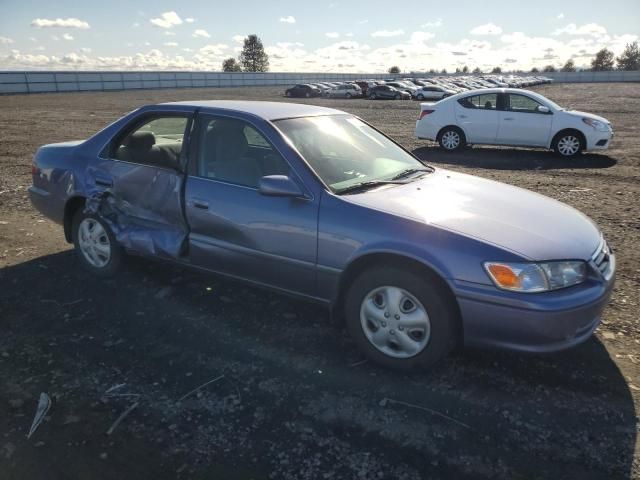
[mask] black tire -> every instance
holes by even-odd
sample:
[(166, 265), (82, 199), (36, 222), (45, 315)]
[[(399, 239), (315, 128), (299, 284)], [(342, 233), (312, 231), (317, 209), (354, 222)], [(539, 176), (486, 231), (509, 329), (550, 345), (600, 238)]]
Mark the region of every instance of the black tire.
[(310, 93), (308, 92), (306, 92), (305, 95), (306, 98), (310, 98)]
[[(80, 209), (73, 218), (72, 227), (72, 236), (76, 254), (80, 262), (85, 269), (98, 276), (105, 277), (113, 276), (119, 269), (124, 256), (124, 250), (117, 242), (113, 233), (107, 224), (98, 216), (91, 214), (86, 214)], [(104, 267), (97, 267), (91, 264), (83, 252), (80, 245), (80, 240), (79, 227), (84, 219), (91, 219), (100, 224), (104, 230), (108, 238), (110, 247), (110, 258)]]
[(291, 95), (292, 94), (288, 91), (286, 91), (285, 94), (286, 97), (290, 97)]
[(399, 94), (395, 94), (394, 99), (396, 100), (400, 100), (402, 98), (401, 94), (397, 93)]
[[(446, 151), (451, 152), (458, 151), (462, 149), (466, 144), (466, 139), (461, 129), (457, 127), (453, 126), (449, 126), (444, 128), (438, 135), (438, 142), (441, 148)], [(448, 141), (449, 138), (458, 138), (457, 144), (454, 145), (453, 143)]]
[(416, 98), (419, 100), (424, 100), (424, 95), (420, 94), (418, 94)]
[(377, 97), (376, 93), (374, 92), (370, 94), (369, 97), (371, 100), (375, 100)]
[(347, 99), (351, 99), (352, 97), (351, 93), (346, 93), (346, 97)]
[[(566, 158), (570, 158), (575, 157), (581, 154), (584, 147), (584, 141), (582, 137), (577, 131), (567, 130), (558, 133), (554, 138), (552, 142), (552, 147), (555, 153), (560, 156)], [(572, 144), (577, 146), (574, 151), (567, 146)]]
[[(457, 310), (450, 294), (435, 275), (428, 272), (419, 272), (387, 266), (378, 266), (366, 270), (355, 279), (348, 290), (345, 300), (345, 318), (348, 330), (360, 351), (372, 361), (385, 367), (400, 370), (423, 369), (429, 368), (449, 354), (457, 344), (458, 321)], [(427, 312), (430, 324), (430, 334), (426, 346), (415, 355), (404, 358), (396, 358), (381, 351), (370, 342), (365, 333), (360, 316), (361, 305), (369, 293), (378, 288), (388, 286), (398, 287), (408, 292), (422, 304)]]

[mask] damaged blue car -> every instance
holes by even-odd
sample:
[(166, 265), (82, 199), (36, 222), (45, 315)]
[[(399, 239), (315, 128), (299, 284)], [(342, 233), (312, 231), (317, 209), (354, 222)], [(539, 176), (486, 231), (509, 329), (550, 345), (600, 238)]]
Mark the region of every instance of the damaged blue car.
[(359, 118), (338, 110), (302, 104), (237, 101), (197, 101), (151, 105), (133, 111), (85, 141), (45, 145), (38, 150), (33, 161), (33, 184), (29, 190), (33, 205), (45, 215), (63, 225), (65, 238), (74, 244), (80, 263), (98, 275), (113, 275), (127, 254), (155, 257), (308, 298), (325, 305), (345, 319), (346, 326), (361, 352), (377, 363), (394, 368), (427, 367), (446, 356), (456, 345), (492, 346), (531, 352), (549, 352), (568, 348), (588, 339), (596, 329), (614, 284), (615, 257), (595, 224), (583, 214), (555, 200), (512, 186), (425, 165), (398, 144)]

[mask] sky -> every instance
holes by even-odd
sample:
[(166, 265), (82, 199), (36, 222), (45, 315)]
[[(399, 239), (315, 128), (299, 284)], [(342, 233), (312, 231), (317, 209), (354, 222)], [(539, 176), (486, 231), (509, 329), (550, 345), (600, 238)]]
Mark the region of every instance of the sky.
[(270, 72), (382, 72), (397, 64), (403, 71), (452, 70), (465, 65), (488, 70), (496, 66), (509, 70), (539, 68), (549, 64), (559, 67), (571, 58), (578, 67), (589, 65), (596, 51), (606, 46), (618, 55), (627, 43), (638, 40), (640, 33), (640, 0), (529, 0), (516, 2), (467, 0), (409, 2), (340, 0), (310, 1), (219, 0), (191, 1), (159, 0), (118, 1), (74, 0), (0, 0), (0, 70), (45, 69), (83, 70), (196, 70), (219, 71), (225, 58), (238, 56), (246, 34), (257, 34), (262, 40), (270, 59)]

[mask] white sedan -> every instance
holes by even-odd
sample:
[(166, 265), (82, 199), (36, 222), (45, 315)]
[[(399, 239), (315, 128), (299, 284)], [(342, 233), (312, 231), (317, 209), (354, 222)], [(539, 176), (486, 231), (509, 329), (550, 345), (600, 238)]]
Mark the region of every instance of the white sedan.
[(421, 103), (421, 112), (415, 128), (416, 138), (438, 141), (442, 148), (449, 151), (457, 150), (468, 144), (483, 144), (550, 148), (560, 155), (570, 157), (583, 151), (607, 149), (613, 136), (611, 124), (607, 119), (588, 113), (564, 109), (542, 95), (527, 90), (506, 88), (476, 90), (457, 94), (435, 103)]
[(439, 100), (448, 96), (454, 95), (456, 92), (452, 90), (449, 90), (443, 87), (433, 85), (421, 86), (416, 92), (414, 96), (419, 100)]

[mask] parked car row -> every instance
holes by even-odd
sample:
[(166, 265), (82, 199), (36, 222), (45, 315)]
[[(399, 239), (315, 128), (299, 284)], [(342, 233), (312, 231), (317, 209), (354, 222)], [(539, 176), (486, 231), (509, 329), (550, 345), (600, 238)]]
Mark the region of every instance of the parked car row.
[(538, 76), (513, 76), (490, 75), (472, 76), (442, 76), (426, 78), (392, 78), (384, 80), (361, 80), (350, 82), (320, 82), (295, 85), (285, 91), (285, 97), (303, 97), (307, 98), (323, 96), (329, 98), (346, 98), (393, 99), (439, 100), (466, 91), (487, 88), (522, 88), (545, 83), (552, 83), (550, 78)]

